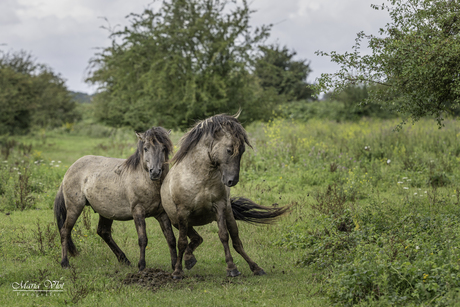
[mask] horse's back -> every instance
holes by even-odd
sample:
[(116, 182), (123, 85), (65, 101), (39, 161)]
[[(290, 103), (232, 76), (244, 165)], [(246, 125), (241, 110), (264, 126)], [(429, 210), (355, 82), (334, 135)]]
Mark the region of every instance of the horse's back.
[(71, 184), (76, 186), (88, 183), (89, 180), (106, 179), (116, 180), (118, 176), (115, 171), (125, 160), (123, 159), (111, 158), (100, 156), (95, 156), (89, 155), (83, 157), (79, 159), (73, 164), (69, 168), (64, 177), (63, 181), (66, 185)]

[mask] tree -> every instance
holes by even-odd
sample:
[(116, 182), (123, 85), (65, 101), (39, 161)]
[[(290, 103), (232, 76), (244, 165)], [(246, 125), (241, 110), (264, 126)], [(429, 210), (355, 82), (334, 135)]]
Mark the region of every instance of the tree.
[(268, 36), (269, 26), (264, 26), (251, 31), (249, 24), (250, 10), (245, 0), (238, 6), (235, 1), (217, 0), (170, 0), (164, 2), (157, 12), (147, 8), (142, 14), (130, 14), (130, 26), (120, 31), (111, 31), (112, 45), (99, 53), (90, 62), (88, 82), (99, 85), (99, 94), (94, 98), (97, 118), (112, 126), (129, 126), (141, 130), (153, 124), (176, 128), (188, 126), (196, 120), (222, 112), (236, 112), (240, 106), (245, 110), (242, 115), (242, 120), (252, 120), (258, 116), (259, 109), (255, 106), (257, 87), (250, 72), (255, 47)]
[(306, 60), (295, 60), (292, 58), (296, 55), (295, 51), (290, 52), (286, 46), (281, 48), (279, 45), (272, 45), (268, 46), (260, 46), (261, 54), (257, 59), (255, 63), (255, 75), (258, 77), (260, 84), (265, 91), (273, 90), (275, 94), (283, 97), (286, 101), (310, 99), (312, 95), (313, 91), (307, 87), (306, 79), (311, 70)]
[(79, 117), (75, 112), (75, 103), (72, 101), (62, 78), (45, 65), (35, 63), (31, 55), (23, 51), (12, 53), (0, 53), (0, 134), (6, 134), (23, 133), (28, 132), (32, 126), (49, 127), (54, 127), (59, 126), (66, 122), (72, 122)]
[[(387, 0), (389, 5), (371, 5), (375, 10), (388, 10), (392, 21), (379, 31), (380, 37), (358, 33), (353, 51), (340, 54), (333, 51), (329, 53), (318, 51), (317, 55), (330, 56), (332, 61), (338, 63), (341, 67), (338, 72), (331, 74), (322, 74), (315, 88), (316, 92), (326, 91), (332, 88), (339, 91), (350, 85), (360, 85), (364, 84), (377, 85), (369, 88), (369, 97), (367, 101), (378, 103), (415, 121), (424, 116), (433, 116), (437, 118), (438, 124), (442, 126), (443, 114), (456, 112), (460, 105), (460, 42), (459, 38), (460, 24), (460, 0)], [(372, 54), (360, 54), (361, 43), (366, 38)]]

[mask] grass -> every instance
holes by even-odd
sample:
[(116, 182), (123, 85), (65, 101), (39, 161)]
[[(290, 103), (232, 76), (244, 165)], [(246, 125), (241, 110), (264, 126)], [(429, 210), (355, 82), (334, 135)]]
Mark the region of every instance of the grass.
[[(438, 130), (433, 122), (422, 121), (399, 132), (392, 132), (398, 121), (363, 120), (357, 123), (344, 123), (313, 121), (302, 123), (277, 119), (266, 125), (255, 124), (247, 128), (254, 150), (247, 150), (242, 160), (240, 182), (233, 190), (233, 195), (246, 196), (264, 205), (292, 205), (292, 211), (275, 225), (257, 226), (239, 223), (241, 237), (247, 253), (268, 273), (262, 277), (253, 276), (244, 260), (233, 250), (232, 255), (242, 275), (236, 278), (225, 278), (224, 251), (218, 238), (216, 223), (197, 228), (205, 240), (195, 253), (198, 263), (181, 282), (167, 284), (154, 292), (138, 286), (121, 283), (127, 274), (136, 272), (136, 268), (119, 265), (111, 251), (96, 233), (98, 216), (88, 210), (89, 222), (80, 217), (73, 234), (80, 255), (69, 259), (73, 269), (64, 271), (60, 266), (60, 245), (51, 208), (57, 188), (68, 166), (80, 157), (87, 154), (126, 157), (133, 152), (136, 140), (132, 132), (101, 127), (74, 127), (18, 138), (17, 142), (33, 145), (28, 154), (17, 143), (6, 162), (0, 162), (0, 256), (3, 260), (0, 276), (0, 306), (44, 305), (111, 306), (126, 305), (248, 306), (253, 305), (279, 306), (372, 305), (457, 305), (460, 284), (456, 281), (460, 275), (458, 246), (460, 238), (460, 184), (460, 124), (455, 120), (446, 121), (446, 127)], [(171, 272), (168, 248), (155, 218), (147, 221), (149, 243), (146, 255), (147, 266)], [(133, 264), (137, 263), (139, 251), (134, 223), (114, 221), (113, 237)], [(42, 283), (47, 279), (60, 281), (64, 291), (57, 296), (18, 296), (11, 286), (16, 282)], [(23, 210), (17, 206), (21, 192), (27, 200)], [(175, 145), (181, 134), (173, 132), (172, 136)], [(26, 183), (24, 171), (27, 167), (29, 176)]]
[[(261, 232), (273, 234), (278, 227), (241, 225), (240, 229), (247, 251), (268, 272), (267, 276), (261, 278), (253, 276), (242, 258), (234, 255), (242, 276), (233, 279), (225, 277), (225, 265), (222, 247), (217, 235), (217, 226), (212, 224), (200, 228), (200, 233), (205, 240), (203, 246), (197, 250), (196, 256), (199, 261), (193, 270), (186, 273), (187, 278), (181, 282), (168, 285), (156, 292), (147, 291), (140, 287), (123, 285), (122, 281), (128, 273), (136, 272), (136, 268), (120, 265), (104, 242), (96, 235), (97, 215), (91, 214), (91, 229), (86, 229), (80, 218), (73, 236), (80, 255), (69, 260), (76, 272), (76, 277), (72, 277), (73, 270), (64, 270), (60, 268), (60, 249), (57, 235), (53, 240), (53, 246), (45, 244), (44, 253), (41, 252), (37, 238), (37, 220), (43, 229), (54, 220), (51, 210), (29, 210), (2, 216), (0, 233), (2, 249), (3, 268), (0, 277), (0, 305), (6, 306), (82, 304), (86, 306), (109, 305), (116, 306), (131, 305), (146, 306), (155, 301), (155, 305), (206, 306), (221, 305), (225, 306), (266, 305), (300, 305), (311, 300), (312, 305), (321, 305), (321, 299), (307, 294), (320, 290), (313, 284), (314, 278), (313, 272), (306, 268), (297, 269), (291, 265), (297, 256), (294, 251), (282, 251), (273, 247), (269, 239), (256, 236)], [(149, 241), (146, 258), (148, 266), (170, 271), (167, 246), (157, 223), (153, 218), (147, 222)], [(12, 291), (12, 283), (26, 281), (43, 284), (47, 279), (60, 281), (63, 285), (64, 292), (57, 296), (45, 297), (23, 297)], [(132, 262), (136, 264), (138, 255), (137, 236), (132, 222), (115, 222), (113, 236)], [(43, 234), (47, 241), (50, 234), (45, 230)], [(56, 232), (54, 223), (50, 229)], [(77, 294), (84, 288), (83, 294)]]

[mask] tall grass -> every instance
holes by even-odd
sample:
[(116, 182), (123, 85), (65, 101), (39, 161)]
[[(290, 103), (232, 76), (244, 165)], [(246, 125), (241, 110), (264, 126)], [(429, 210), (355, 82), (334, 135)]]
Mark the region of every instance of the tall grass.
[(291, 225), (286, 225), (275, 245), (300, 251), (304, 254), (298, 258), (297, 265), (313, 267), (326, 277), (328, 283), (327, 292), (332, 301), (341, 304), (354, 304), (362, 302), (377, 302), (389, 304), (425, 303), (448, 304), (454, 302), (460, 285), (460, 250), (460, 211), (458, 206), (460, 202), (460, 123), (454, 120), (447, 121), (442, 129), (437, 129), (432, 122), (424, 121), (404, 127), (400, 132), (393, 131), (399, 120), (364, 120), (354, 123), (340, 123), (314, 120), (304, 123), (277, 119), (257, 130), (263, 129), (264, 134), (254, 139), (255, 150), (249, 153), (243, 164), (244, 189), (255, 189), (262, 193), (261, 185), (271, 192), (260, 201), (280, 203), (287, 193), (300, 208), (301, 216)]

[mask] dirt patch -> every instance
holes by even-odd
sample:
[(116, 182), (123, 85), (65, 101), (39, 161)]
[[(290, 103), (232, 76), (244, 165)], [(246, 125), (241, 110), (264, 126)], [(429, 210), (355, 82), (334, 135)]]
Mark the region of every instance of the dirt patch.
[[(176, 289), (181, 288), (188, 288), (189, 290), (193, 290), (197, 283), (203, 282), (207, 280), (211, 280), (217, 278), (214, 276), (204, 276), (198, 274), (187, 276), (180, 280), (173, 279), (170, 273), (158, 268), (147, 268), (142, 271), (134, 273), (128, 273), (121, 283), (125, 285), (138, 285), (146, 288), (152, 291), (156, 291), (164, 286), (169, 285)], [(243, 284), (245, 277), (240, 275), (238, 278), (225, 277), (221, 282), (222, 286), (233, 284)]]
[(147, 288), (150, 290), (155, 291), (166, 284), (178, 282), (172, 278), (170, 273), (160, 269), (151, 268), (147, 268), (142, 271), (135, 273), (128, 273), (126, 277), (123, 281), (123, 284), (128, 285), (136, 284)]

